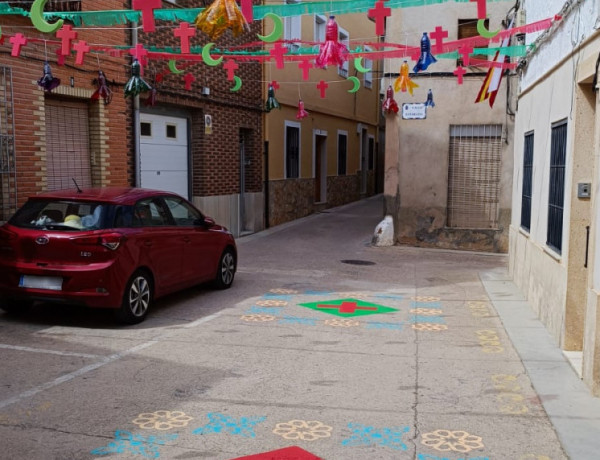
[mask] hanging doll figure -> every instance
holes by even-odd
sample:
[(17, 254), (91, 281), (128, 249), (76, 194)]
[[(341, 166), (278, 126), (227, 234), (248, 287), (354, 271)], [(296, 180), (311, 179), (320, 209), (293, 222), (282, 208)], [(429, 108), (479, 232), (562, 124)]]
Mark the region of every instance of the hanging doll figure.
[(111, 102), (112, 98), (112, 92), (108, 85), (106, 77), (102, 70), (98, 70), (97, 87), (96, 91), (92, 94), (91, 99), (95, 101), (101, 97), (103, 100), (105, 105), (107, 105)]
[(153, 88), (140, 76), (140, 64), (138, 60), (134, 57), (132, 64), (132, 75), (130, 79), (126, 84), (124, 90), (124, 97), (132, 96), (136, 96), (143, 92), (149, 91)]
[(398, 113), (399, 109), (398, 105), (394, 98), (394, 90), (390, 84), (386, 92), (386, 98), (382, 105), (382, 109), (384, 114), (393, 113)]
[(52, 91), (54, 89), (60, 85), (60, 79), (53, 77), (52, 73), (51, 68), (48, 61), (45, 61), (43, 68), (43, 75), (38, 81), (38, 85), (48, 92)]
[(309, 116), (309, 113), (305, 110), (303, 101), (300, 99), (298, 103), (298, 110), (296, 116), (297, 119), (300, 120), (305, 118)]

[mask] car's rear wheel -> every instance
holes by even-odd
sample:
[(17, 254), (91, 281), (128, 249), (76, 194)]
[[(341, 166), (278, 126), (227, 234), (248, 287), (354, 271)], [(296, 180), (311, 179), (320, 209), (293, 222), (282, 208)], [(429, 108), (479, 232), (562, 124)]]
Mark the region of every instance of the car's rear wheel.
[(227, 248), (220, 257), (217, 273), (214, 284), (217, 289), (228, 289), (232, 285), (234, 278), (236, 267), (236, 262), (234, 253), (232, 249)]
[(145, 318), (152, 302), (152, 283), (147, 273), (143, 271), (138, 271), (130, 278), (125, 290), (121, 307), (116, 312), (116, 316), (119, 321), (128, 324), (136, 324), (142, 322)]
[(17, 315), (24, 314), (30, 310), (33, 304), (33, 301), (21, 300), (8, 299), (0, 300), (0, 309), (11, 315)]

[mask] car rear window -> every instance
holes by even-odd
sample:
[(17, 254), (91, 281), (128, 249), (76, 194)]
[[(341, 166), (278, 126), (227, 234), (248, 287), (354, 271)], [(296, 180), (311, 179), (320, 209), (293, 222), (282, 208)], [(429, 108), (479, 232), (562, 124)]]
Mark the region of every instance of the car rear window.
[(10, 224), (18, 227), (27, 228), (39, 228), (70, 231), (83, 231), (108, 228), (107, 224), (110, 206), (103, 203), (54, 200), (29, 200), (25, 204), (10, 220)]

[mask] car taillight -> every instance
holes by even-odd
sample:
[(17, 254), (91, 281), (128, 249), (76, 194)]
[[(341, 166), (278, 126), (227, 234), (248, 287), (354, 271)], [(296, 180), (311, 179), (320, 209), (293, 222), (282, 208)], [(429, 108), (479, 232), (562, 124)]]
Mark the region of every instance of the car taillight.
[(112, 233), (105, 233), (91, 236), (77, 237), (72, 240), (77, 244), (82, 245), (100, 245), (105, 247), (111, 250), (116, 250), (120, 245), (124, 238), (122, 234), (114, 232)]

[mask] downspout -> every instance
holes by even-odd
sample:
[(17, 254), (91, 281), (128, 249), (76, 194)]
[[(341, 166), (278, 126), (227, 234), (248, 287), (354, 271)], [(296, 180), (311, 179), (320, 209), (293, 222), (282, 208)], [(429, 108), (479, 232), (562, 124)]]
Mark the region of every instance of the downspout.
[[(140, 153), (140, 138), (139, 134), (140, 118), (140, 107), (139, 94), (133, 97), (133, 124), (132, 133), (134, 140), (134, 157), (135, 179), (135, 187), (141, 187), (141, 176)], [(131, 36), (132, 48), (136, 47), (138, 43), (138, 22), (133, 22), (132, 27)]]

